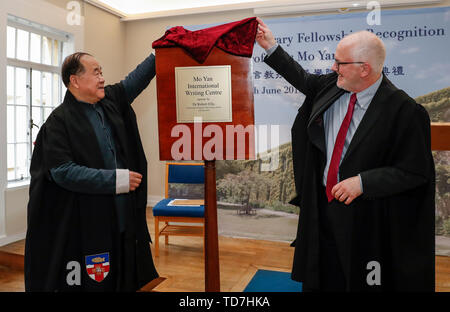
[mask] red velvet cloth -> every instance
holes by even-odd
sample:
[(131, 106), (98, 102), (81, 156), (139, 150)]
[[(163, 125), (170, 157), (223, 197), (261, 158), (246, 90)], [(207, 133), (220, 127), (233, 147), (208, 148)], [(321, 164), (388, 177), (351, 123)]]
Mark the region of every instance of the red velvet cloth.
[(253, 17), (234, 22), (194, 31), (187, 30), (180, 26), (177, 26), (170, 29), (159, 39), (153, 42), (152, 48), (161, 48), (178, 46), (184, 49), (198, 62), (203, 63), (214, 46), (215, 46), (231, 54), (240, 56), (251, 57), (255, 40), (257, 29), (257, 24), (256, 17)]

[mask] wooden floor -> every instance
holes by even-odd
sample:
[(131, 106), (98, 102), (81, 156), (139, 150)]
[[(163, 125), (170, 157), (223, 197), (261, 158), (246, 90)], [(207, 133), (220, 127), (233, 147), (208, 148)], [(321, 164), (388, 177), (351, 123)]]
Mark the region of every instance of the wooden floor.
[[(287, 272), (291, 270), (294, 249), (287, 243), (245, 239), (219, 236), (220, 271), (221, 291), (242, 291), (250, 280), (257, 269), (266, 269)], [(185, 292), (204, 292), (204, 284), (203, 240), (199, 237), (170, 237), (168, 246), (164, 245), (164, 239), (160, 238), (160, 255), (154, 259), (157, 270), (161, 277), (157, 286), (152, 291), (170, 292), (174, 291)], [(15, 243), (0, 247), (0, 291), (24, 291), (23, 274), (23, 268), (24, 240)], [(436, 256), (436, 292), (450, 292), (450, 257)], [(150, 233), (154, 234), (153, 218), (150, 210), (147, 214)], [(154, 247), (152, 243), (152, 252)]]

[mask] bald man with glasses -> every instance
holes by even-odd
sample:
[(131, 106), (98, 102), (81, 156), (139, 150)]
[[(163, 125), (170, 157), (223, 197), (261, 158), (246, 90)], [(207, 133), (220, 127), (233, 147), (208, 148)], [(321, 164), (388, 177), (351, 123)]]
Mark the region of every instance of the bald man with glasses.
[(435, 179), (434, 164), (430, 148), (430, 120), (426, 111), (403, 91), (396, 88), (382, 73), (386, 52), (383, 42), (375, 35), (366, 31), (357, 32), (343, 38), (338, 44), (331, 74), (319, 75), (309, 74), (277, 44), (270, 29), (258, 18), (257, 43), (267, 51), (265, 62), (306, 96), (292, 127), (292, 144), (294, 176), (297, 196), (290, 202), (300, 207), (300, 212), (291, 279), (303, 282), (304, 291), (434, 291), (434, 222)]

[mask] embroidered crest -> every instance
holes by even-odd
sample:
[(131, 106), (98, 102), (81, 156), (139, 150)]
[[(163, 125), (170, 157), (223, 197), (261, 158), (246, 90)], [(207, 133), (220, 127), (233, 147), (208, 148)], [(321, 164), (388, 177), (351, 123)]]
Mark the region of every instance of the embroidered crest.
[(90, 278), (98, 282), (102, 282), (109, 272), (110, 267), (109, 258), (109, 253), (101, 253), (103, 254), (98, 254), (87, 256), (85, 257), (86, 267), (87, 272)]

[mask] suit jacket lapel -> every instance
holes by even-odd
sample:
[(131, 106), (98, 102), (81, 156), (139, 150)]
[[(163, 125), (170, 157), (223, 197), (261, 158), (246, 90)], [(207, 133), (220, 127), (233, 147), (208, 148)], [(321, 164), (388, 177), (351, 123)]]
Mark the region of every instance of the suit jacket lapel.
[(373, 98), (364, 116), (355, 132), (348, 148), (342, 161), (343, 163), (355, 149), (363, 140), (369, 132), (375, 125), (378, 119), (380, 118), (383, 111), (383, 103), (386, 103), (393, 93), (395, 89), (392, 86), (388, 79), (384, 76), (381, 84)]
[(333, 103), (343, 94), (346, 92), (346, 91), (337, 87), (335, 80), (331, 86), (331, 87), (327, 88), (322, 92), (317, 95), (317, 101), (315, 101), (313, 106), (308, 124), (308, 128), (314, 120), (320, 115)]
[(335, 80), (330, 87), (324, 89), (327, 90), (317, 95), (318, 100), (314, 102), (311, 113), (310, 118), (308, 122), (308, 134), (312, 143), (318, 148), (326, 155), (326, 147), (325, 138), (323, 117), (323, 113), (346, 91), (337, 87)]

